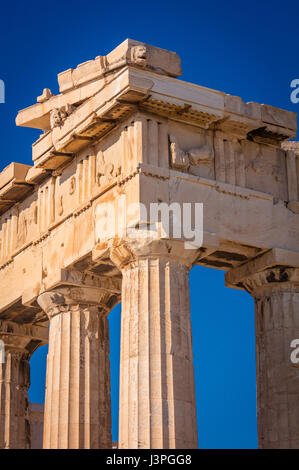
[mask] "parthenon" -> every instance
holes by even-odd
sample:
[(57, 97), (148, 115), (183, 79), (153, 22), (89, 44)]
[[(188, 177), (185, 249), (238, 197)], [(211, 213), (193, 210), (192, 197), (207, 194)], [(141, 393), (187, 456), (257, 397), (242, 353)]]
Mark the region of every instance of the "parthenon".
[[(296, 114), (263, 104), (243, 102), (241, 98), (182, 81), (180, 57), (175, 53), (129, 39), (105, 56), (101, 56), (58, 74), (59, 94), (55, 95), (46, 87), (33, 105), (18, 112), (16, 125), (41, 129), (42, 134), (32, 147), (33, 166), (13, 162), (0, 173), (0, 339), (5, 351), (0, 367), (0, 449), (28, 449), (32, 447), (36, 426), (43, 422), (43, 449), (93, 449), (112, 448), (108, 314), (121, 301), (121, 330), (119, 440), (119, 449), (190, 449), (198, 447), (189, 291), (189, 271), (195, 264), (225, 270), (226, 287), (247, 290), (255, 299), (258, 436), (259, 448), (299, 448), (299, 396), (298, 367), (290, 361), (290, 342), (299, 336), (299, 144), (296, 140), (297, 120)], [(162, 220), (157, 220), (154, 236), (143, 236), (151, 224), (143, 212), (153, 204), (203, 204), (202, 242), (200, 246), (190, 244), (184, 234), (177, 238), (166, 231)], [(29, 359), (37, 348), (49, 343), (44, 411), (38, 424), (27, 396), (30, 380)], [(125, 213), (119, 203), (123, 198), (130, 210)], [(105, 211), (108, 206), (114, 208), (115, 220)], [(125, 219), (124, 230), (118, 225)]]

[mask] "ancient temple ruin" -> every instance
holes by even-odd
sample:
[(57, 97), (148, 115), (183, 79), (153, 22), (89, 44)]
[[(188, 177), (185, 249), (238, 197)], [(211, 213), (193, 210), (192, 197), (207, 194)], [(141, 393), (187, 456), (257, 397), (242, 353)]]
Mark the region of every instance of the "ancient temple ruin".
[[(0, 366), (0, 448), (30, 448), (44, 421), (43, 448), (111, 448), (111, 418), (108, 314), (118, 302), (122, 301), (119, 424), (119, 448), (197, 448), (197, 428), (189, 297), (189, 271), (195, 264), (225, 270), (227, 287), (247, 290), (255, 298), (258, 423), (259, 448), (299, 448), (299, 391), (298, 370), (290, 359), (290, 342), (299, 335), (299, 143), (288, 140), (296, 138), (297, 121), (294, 113), (255, 103), (245, 103), (240, 98), (180, 80), (181, 66), (178, 54), (127, 39), (106, 56), (101, 56), (58, 74), (59, 94), (54, 96), (48, 88), (37, 99), (37, 103), (19, 112), (16, 125), (40, 129), (42, 134), (32, 147), (33, 166), (13, 162), (0, 173), (0, 338), (5, 357)], [(153, 237), (141, 236), (150, 224), (139, 207), (149, 208), (152, 203), (203, 204), (202, 245), (189, 247), (184, 236), (175, 237), (164, 231), (163, 220), (157, 221)], [(29, 360), (36, 348), (49, 342), (44, 413), (28, 403), (27, 393), (30, 379)], [(118, 202), (124, 199), (130, 211), (124, 214)], [(115, 209), (116, 221), (105, 211), (108, 205)], [(125, 216), (125, 224), (120, 231), (118, 224)], [(135, 230), (128, 236), (125, 226)]]

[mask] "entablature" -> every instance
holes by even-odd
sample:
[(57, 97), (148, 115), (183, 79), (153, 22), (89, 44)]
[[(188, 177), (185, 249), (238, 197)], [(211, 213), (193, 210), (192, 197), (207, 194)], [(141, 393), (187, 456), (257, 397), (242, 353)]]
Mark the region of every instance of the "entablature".
[[(20, 112), (17, 118), (18, 125), (40, 128), (45, 131), (33, 146), (33, 167), (13, 163), (0, 174), (0, 284), (6, 289), (7, 305), (0, 299), (0, 313), (11, 304), (28, 319), (31, 311), (39, 319), (39, 309), (35, 300), (40, 293), (59, 284), (62, 271), (72, 269), (84, 275), (102, 277), (120, 282), (120, 274), (107, 255), (107, 241), (99, 228), (101, 206), (108, 202), (116, 207), (121, 196), (125, 195), (128, 203), (177, 202), (203, 203), (205, 212), (203, 245), (195, 261), (199, 264), (229, 271), (275, 248), (295, 250), (298, 241), (299, 155), (297, 143), (285, 141), (296, 136), (296, 114), (257, 103), (245, 103), (239, 98), (176, 79), (180, 72), (179, 58), (174, 54), (128, 40), (107, 59), (98, 58), (59, 75), (60, 95), (55, 96), (48, 90), (44, 91), (37, 104)], [(18, 287), (12, 284), (17, 277)]]
[(17, 125), (41, 128), (45, 131), (33, 146), (34, 167), (45, 170), (55, 170), (70, 163), (75, 154), (90, 145), (98, 142), (130, 116), (139, 111), (203, 129), (210, 129), (224, 133), (228, 139), (247, 140), (279, 148), (282, 141), (296, 136), (296, 114), (269, 106), (256, 103), (244, 103), (240, 98), (173, 78), (181, 74), (179, 58), (176, 54), (133, 41), (128, 39), (105, 58), (101, 57), (80, 65), (75, 70), (71, 69), (59, 75), (61, 95), (54, 96), (46, 88), (36, 104), (19, 112), (17, 119)]

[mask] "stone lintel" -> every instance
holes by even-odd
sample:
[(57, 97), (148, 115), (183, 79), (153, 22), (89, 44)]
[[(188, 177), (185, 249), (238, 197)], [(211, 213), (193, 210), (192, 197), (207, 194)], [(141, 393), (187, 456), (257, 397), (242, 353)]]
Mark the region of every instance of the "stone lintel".
[(295, 252), (278, 248), (274, 248), (246, 263), (227, 272), (225, 276), (225, 285), (228, 287), (242, 287), (242, 281), (253, 275), (264, 271), (267, 269), (277, 267), (283, 267), (287, 268), (290, 267), (299, 268), (299, 252)]
[(108, 277), (102, 277), (95, 275), (79, 271), (72, 269), (62, 269), (60, 281), (53, 287), (65, 286), (84, 287), (89, 287), (97, 289), (102, 289), (113, 294), (119, 294), (121, 290), (121, 281), (122, 280)]
[[(159, 75), (151, 71), (126, 65), (103, 86), (90, 96), (86, 95), (86, 99), (78, 105), (78, 96), (59, 95), (35, 106), (48, 106), (46, 114), (49, 121), (46, 127), (46, 132), (33, 145), (34, 170), (30, 170), (26, 179), (28, 183), (40, 183), (48, 171), (58, 170), (71, 162), (75, 154), (94, 143), (98, 142), (117, 127), (126, 119), (138, 111), (154, 114), (158, 116), (206, 129), (214, 128), (234, 139), (247, 139), (279, 148), (283, 140), (295, 137), (297, 126), (295, 114), (257, 103), (244, 103), (240, 98), (231, 96), (224, 93), (177, 80), (172, 77)], [(30, 119), (37, 119), (38, 112), (34, 106), (20, 112), (16, 124), (30, 126)], [(290, 210), (297, 212), (296, 200), (290, 204)], [(2, 212), (10, 206), (3, 202)], [(55, 115), (50, 125), (50, 117), (52, 110)], [(166, 98), (165, 87), (169, 91)]]

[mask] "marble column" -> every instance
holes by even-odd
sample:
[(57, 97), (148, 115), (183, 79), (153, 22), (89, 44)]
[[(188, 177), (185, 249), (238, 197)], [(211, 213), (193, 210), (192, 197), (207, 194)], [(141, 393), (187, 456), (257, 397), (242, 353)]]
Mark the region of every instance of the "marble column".
[(53, 449), (90, 449), (111, 448), (111, 411), (110, 388), (109, 337), (108, 313), (114, 306), (117, 300), (115, 295), (100, 289), (85, 287), (63, 287), (41, 294), (37, 301), (47, 314), (50, 320), (49, 353), (48, 351), (44, 427), (44, 440), (43, 447)]
[(299, 364), (292, 362), (291, 355), (294, 350), (291, 346), (291, 342), (295, 339), (299, 339), (299, 269), (279, 267), (269, 269), (249, 276), (243, 284), (255, 299), (256, 349), (257, 395), (258, 436), (259, 448), (264, 449), (286, 449), (299, 448)]
[(189, 294), (189, 268), (174, 258), (154, 256), (135, 257), (134, 261), (123, 263), (121, 268), (123, 276), (122, 287), (121, 353), (120, 364), (119, 444), (120, 449), (134, 448), (169, 449), (197, 448), (197, 433), (195, 393)]
[(28, 391), (30, 384), (30, 371), (29, 360), (32, 354), (38, 347), (47, 343), (48, 332), (47, 328), (30, 325), (23, 325), (8, 321), (4, 321), (0, 320), (0, 339), (1, 343), (0, 366), (0, 449), (30, 449), (30, 434), (29, 411)]

